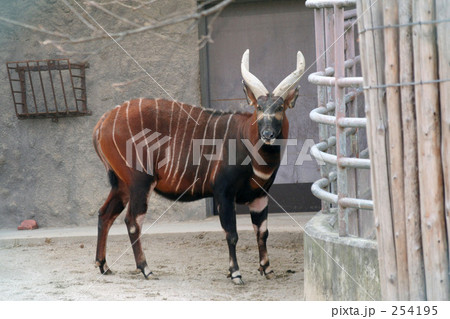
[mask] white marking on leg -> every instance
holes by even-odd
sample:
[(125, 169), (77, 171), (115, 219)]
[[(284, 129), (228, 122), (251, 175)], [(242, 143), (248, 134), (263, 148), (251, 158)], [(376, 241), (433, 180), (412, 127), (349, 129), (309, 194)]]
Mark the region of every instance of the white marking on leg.
[(231, 275), (231, 278), (235, 278), (239, 276), (241, 276), (241, 274), (239, 270), (236, 270), (238, 271), (234, 271)]
[[(206, 182), (208, 179), (209, 170), (211, 165), (212, 160), (209, 160), (208, 163), (206, 174), (205, 173), (204, 180), (202, 186), (202, 194), (204, 194), (204, 190)], [(219, 115), (214, 125), (213, 138), (213, 145), (215, 145), (215, 140), (216, 130), (217, 124), (219, 120), (222, 116), (223, 115)]]
[(145, 219), (145, 212), (141, 214), (136, 217), (136, 223), (140, 230), (141, 230)]
[(268, 180), (272, 175), (273, 171), (269, 173), (265, 173), (256, 169), (252, 164), (253, 172), (257, 177), (258, 177), (264, 180)]
[(263, 221), (259, 227), (258, 230), (261, 233), (265, 233), (263, 232), (267, 231), (267, 219)]
[[(189, 163), (189, 156), (191, 151), (193, 140), (195, 133), (195, 131), (198, 125), (195, 125), (190, 139), (188, 153), (186, 157), (186, 161), (183, 172), (182, 173), (179, 179), (178, 185), (177, 186), (175, 192), (177, 192), (181, 184), (183, 178), (186, 172), (188, 163)], [(197, 122), (198, 122), (204, 110), (201, 110), (197, 119), (196, 118)]]
[(136, 231), (136, 227), (135, 226), (131, 226), (129, 229), (130, 234), (134, 234)]
[(256, 213), (262, 212), (267, 206), (268, 204), (268, 198), (267, 196), (263, 196), (254, 200), (250, 203), (248, 205), (250, 211)]
[(200, 160), (197, 166), (196, 172), (194, 180), (195, 181), (193, 185), (192, 186), (191, 194), (194, 194), (194, 190), (195, 190), (194, 186), (197, 180), (197, 178), (201, 164), (202, 153), (207, 132), (209, 123), (214, 114), (214, 110), (210, 115), (205, 125), (205, 127), (202, 141), (200, 155)]

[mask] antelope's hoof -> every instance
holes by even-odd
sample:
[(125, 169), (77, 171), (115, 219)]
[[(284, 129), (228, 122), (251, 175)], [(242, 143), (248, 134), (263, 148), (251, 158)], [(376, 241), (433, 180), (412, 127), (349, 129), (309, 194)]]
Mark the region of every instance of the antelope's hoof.
[(271, 279), (275, 277), (274, 271), (269, 268), (269, 265), (264, 265), (266, 266), (260, 266), (258, 270), (259, 270), (261, 276), (264, 275), (266, 279)]
[(100, 270), (103, 275), (111, 275), (114, 273), (108, 268), (105, 269), (107, 270)]
[(112, 275), (113, 273), (109, 268), (104, 260), (102, 261), (96, 261), (95, 266), (96, 268), (97, 266), (100, 270), (100, 273), (103, 275)]
[(243, 285), (245, 284), (239, 271), (236, 271), (232, 273), (229, 273), (228, 277), (231, 278), (232, 282), (236, 285)]
[(152, 271), (151, 272), (148, 266), (144, 266), (146, 267), (142, 270), (143, 276), (144, 274), (145, 279), (149, 280), (150, 279), (157, 279), (154, 275)]
[(274, 278), (275, 276), (275, 272), (274, 274), (273, 270), (268, 271), (270, 272), (265, 273), (265, 275), (266, 279), (267, 279), (269, 280)]

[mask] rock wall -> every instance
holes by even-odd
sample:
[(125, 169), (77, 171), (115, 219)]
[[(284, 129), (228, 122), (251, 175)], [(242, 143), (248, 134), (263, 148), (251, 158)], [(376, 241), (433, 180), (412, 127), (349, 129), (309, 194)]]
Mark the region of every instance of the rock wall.
[[(69, 47), (82, 53), (61, 55), (54, 47), (41, 44), (45, 39), (54, 38), (44, 33), (30, 30), (13, 24), (0, 21), (0, 55), (2, 64), (0, 74), (0, 228), (15, 227), (23, 220), (33, 218), (42, 226), (93, 225), (97, 223), (96, 213), (106, 198), (110, 188), (105, 171), (92, 146), (92, 129), (103, 113), (129, 99), (141, 97), (159, 97), (171, 99), (168, 95), (177, 100), (196, 105), (200, 104), (198, 38), (197, 27), (188, 29), (192, 21), (166, 27), (155, 32), (148, 32), (126, 37), (120, 42), (124, 51), (110, 39), (106, 39)], [(47, 119), (30, 119), (20, 120), (16, 117), (5, 65), (5, 61), (38, 60), (36, 59), (69, 58), (74, 62), (84, 59), (91, 65), (86, 74), (88, 109), (93, 112), (91, 116), (68, 118), (60, 118), (58, 122)], [(78, 37), (90, 35), (91, 30), (76, 17), (61, 1), (49, 0), (30, 0), (16, 1), (0, 0), (1, 17)], [(106, 7), (137, 24), (148, 23), (168, 15), (192, 11), (196, 5), (196, 0), (183, 1), (155, 1), (148, 9), (133, 10), (123, 7)], [(175, 204), (164, 215), (163, 220), (182, 220), (203, 218), (206, 214), (204, 200), (191, 203)], [(80, 1), (81, 5), (109, 32), (116, 31), (120, 22), (86, 5), (86, 1)], [(172, 203), (153, 194), (150, 203), (147, 218), (157, 219)], [(115, 83), (133, 81), (119, 90), (111, 86)], [(86, 56), (90, 52), (97, 50), (104, 45), (110, 45), (98, 53)], [(150, 74), (161, 86), (151, 79)]]

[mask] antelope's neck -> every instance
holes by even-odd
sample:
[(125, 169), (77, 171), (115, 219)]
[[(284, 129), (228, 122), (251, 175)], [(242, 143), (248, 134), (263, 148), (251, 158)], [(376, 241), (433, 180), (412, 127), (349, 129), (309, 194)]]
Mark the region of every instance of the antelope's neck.
[[(251, 164), (253, 171), (253, 181), (262, 186), (268, 181), (271, 180), (273, 175), (279, 167), (281, 160), (283, 145), (280, 145), (281, 140), (277, 140), (276, 145), (267, 145), (263, 143), (259, 136), (258, 125), (256, 122), (256, 114), (254, 113), (247, 121), (242, 132), (242, 139), (248, 140), (253, 146), (253, 152), (258, 154), (253, 154), (249, 151), (249, 155), (251, 159)], [(282, 129), (279, 139), (286, 139), (288, 135), (288, 123), (286, 117), (284, 117)]]

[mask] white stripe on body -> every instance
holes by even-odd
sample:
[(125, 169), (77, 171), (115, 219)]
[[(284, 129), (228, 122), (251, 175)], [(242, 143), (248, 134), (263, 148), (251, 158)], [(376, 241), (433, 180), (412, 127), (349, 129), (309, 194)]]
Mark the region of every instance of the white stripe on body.
[(230, 114), (230, 116), (227, 122), (227, 124), (225, 132), (221, 149), (219, 156), (219, 159), (215, 167), (214, 172), (212, 179), (213, 183), (215, 181), (215, 177), (218, 169), (218, 167), (221, 161), (222, 155), (223, 157), (223, 152), (227, 137), (230, 122), (234, 114)]
[[(186, 157), (186, 161), (183, 172), (180, 177), (179, 180), (178, 184), (176, 188), (175, 192), (177, 192), (181, 184), (181, 182), (186, 172), (188, 163), (189, 161), (189, 157), (191, 150), (193, 142), (194, 134), (195, 136), (195, 131), (198, 125), (195, 125), (190, 139), (188, 153)], [(199, 121), (201, 116), (204, 111), (203, 109), (202, 109), (197, 119), (196, 118), (197, 123)]]
[[(176, 149), (176, 145), (178, 129), (180, 121), (181, 115), (181, 110), (179, 110), (178, 113), (178, 119), (174, 136), (173, 145), (173, 149), (171, 153), (171, 154), (175, 154)], [(168, 179), (170, 178), (173, 167), (174, 161), (173, 159), (171, 160), (170, 161), (170, 167), (169, 172), (167, 178)], [(185, 111), (184, 110), (183, 105), (179, 103), (176, 104)]]
[[(206, 173), (204, 176), (204, 180), (202, 186), (202, 194), (204, 194), (204, 190), (206, 182), (208, 179), (209, 170), (211, 165), (212, 160), (209, 160), (208, 163), (208, 165)], [(222, 116), (222, 115), (223, 114), (219, 115), (214, 125), (213, 138), (213, 145), (215, 145), (215, 140), (216, 130), (217, 124), (219, 120)]]
[(107, 111), (100, 119), (101, 123), (99, 127), (96, 132), (96, 144), (98, 153), (101, 160), (105, 166), (106, 170), (112, 169), (111, 168), (109, 164), (105, 158), (103, 151), (99, 142), (100, 134), (104, 123), (104, 119), (108, 113)]
[[(134, 146), (136, 150), (136, 143), (134, 135), (132, 133), (129, 121), (129, 116), (128, 112), (129, 110), (130, 102), (128, 102), (126, 108), (126, 117), (128, 129)], [(138, 156), (137, 151), (136, 154), (136, 160), (138, 160), (141, 166), (145, 172), (145, 173), (149, 174), (148, 173), (144, 165), (143, 164), (142, 159)], [(141, 116), (141, 122), (142, 120), (142, 114)]]
[(144, 129), (143, 122), (142, 111), (141, 106), (142, 104), (142, 100), (144, 99), (140, 98), (139, 103), (139, 110), (141, 125), (141, 131), (145, 130)]
[[(187, 119), (186, 117), (185, 127), (181, 141), (181, 143), (179, 155), (178, 157), (176, 169), (174, 173), (173, 177), (176, 177), (179, 170), (180, 163), (181, 157), (183, 153), (184, 150), (183, 147), (185, 141), (186, 133), (188, 127), (189, 119), (192, 117), (191, 114), (194, 109), (194, 107), (191, 107), (191, 111), (190, 109)], [(172, 185), (175, 179), (172, 179), (171, 183)], [(186, 161), (188, 160), (187, 158)], [(195, 119), (194, 121), (196, 121)]]
[[(174, 107), (175, 102), (173, 101), (172, 100), (171, 111), (169, 128), (169, 132), (168, 136), (172, 138), (171, 132), (172, 128), (173, 113)], [(171, 157), (170, 146), (171, 148), (171, 143), (168, 143), (166, 151), (166, 155), (168, 158), (168, 162), (171, 162), (170, 155)], [(167, 162), (165, 169), (164, 168), (164, 173), (165, 175), (169, 166)]]
[[(126, 159), (121, 153), (117, 145), (117, 143), (115, 137), (115, 127), (118, 114), (120, 110), (118, 109), (116, 113), (115, 118), (113, 123), (112, 134), (113, 142), (116, 148), (116, 149), (120, 156), (129, 168), (132, 165), (128, 163)], [(129, 101), (128, 102), (129, 104)]]
[[(158, 125), (159, 109), (158, 100), (160, 99), (155, 99), (156, 107), (156, 114), (155, 127), (155, 131), (158, 132)], [(161, 148), (159, 145), (157, 155), (155, 163), (159, 163), (160, 150)], [(158, 144), (159, 142), (159, 136), (157, 142)]]
[(192, 186), (191, 194), (194, 194), (195, 188), (194, 186), (197, 180), (198, 175), (200, 167), (203, 149), (207, 131), (209, 123), (211, 119), (215, 113), (215, 111), (213, 110), (210, 115), (205, 125), (205, 128), (202, 141), (200, 155), (199, 154), (200, 158), (199, 163), (198, 163), (194, 180), (194, 184)]

